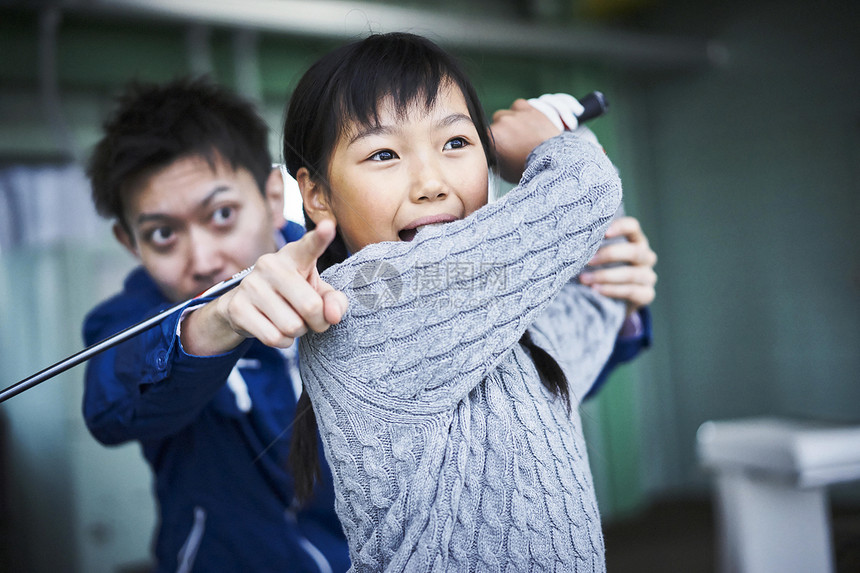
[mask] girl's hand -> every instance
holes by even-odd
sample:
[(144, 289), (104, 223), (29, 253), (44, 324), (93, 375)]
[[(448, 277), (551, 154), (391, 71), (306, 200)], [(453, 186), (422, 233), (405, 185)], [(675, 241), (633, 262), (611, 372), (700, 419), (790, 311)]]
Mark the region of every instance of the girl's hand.
[(649, 242), (637, 219), (630, 217), (622, 217), (613, 221), (606, 233), (607, 238), (624, 236), (628, 241), (614, 243), (600, 248), (588, 265), (594, 266), (621, 263), (621, 265), (582, 273), (579, 278), (581, 283), (590, 286), (603, 295), (624, 301), (627, 305), (628, 316), (640, 308), (651, 304), (655, 297), (655, 287), (657, 280), (657, 275), (653, 269), (657, 261), (657, 255), (650, 247)]
[(575, 98), (569, 94), (561, 93), (555, 94), (545, 94), (537, 98), (531, 98), (527, 102), (543, 113), (561, 130), (575, 130), (579, 124), (578, 117), (582, 115), (585, 110), (584, 106)]
[(495, 111), (490, 129), (495, 143), (498, 159), (500, 175), (508, 182), (518, 183), (522, 175), (528, 156), (534, 148), (544, 141), (561, 133), (562, 129), (553, 123), (547, 115), (530, 104), (524, 99), (516, 99), (510, 109)]

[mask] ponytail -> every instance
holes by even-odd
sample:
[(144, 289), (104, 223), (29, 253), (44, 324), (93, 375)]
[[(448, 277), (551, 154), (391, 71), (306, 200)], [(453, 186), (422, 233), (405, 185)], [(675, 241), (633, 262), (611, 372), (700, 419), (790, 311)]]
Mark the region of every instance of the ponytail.
[(301, 506), (312, 497), (315, 481), (321, 479), (322, 474), (320, 465), (317, 438), (317, 422), (307, 390), (303, 390), (296, 407), (292, 432), (288, 465), (294, 479), (294, 496)]
[(520, 343), (529, 350), (531, 356), (543, 385), (553, 396), (560, 397), (564, 400), (568, 413), (571, 409), (571, 404), (568, 381), (563, 371), (557, 361), (545, 350), (534, 343), (528, 330), (526, 330), (520, 339)]

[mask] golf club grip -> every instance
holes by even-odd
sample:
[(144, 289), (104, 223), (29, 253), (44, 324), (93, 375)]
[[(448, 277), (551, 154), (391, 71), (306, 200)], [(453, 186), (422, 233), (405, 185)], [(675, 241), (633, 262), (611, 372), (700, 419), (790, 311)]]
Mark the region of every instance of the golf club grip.
[(602, 115), (608, 110), (609, 105), (607, 100), (603, 93), (599, 91), (593, 91), (579, 99), (580, 104), (584, 107), (584, 111), (576, 118), (581, 124)]

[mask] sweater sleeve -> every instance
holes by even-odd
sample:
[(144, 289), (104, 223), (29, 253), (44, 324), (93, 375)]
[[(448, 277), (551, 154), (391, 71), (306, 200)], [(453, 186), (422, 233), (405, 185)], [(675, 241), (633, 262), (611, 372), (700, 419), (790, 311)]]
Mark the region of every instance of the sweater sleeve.
[(625, 316), (625, 304), (621, 301), (606, 297), (575, 281), (570, 281), (530, 328), (533, 341), (552, 355), (561, 366), (567, 378), (572, 405), (580, 403), (609, 359)]
[(347, 295), (351, 307), (341, 323), (322, 333), (311, 333), (302, 338), (303, 373), (310, 391), (352, 396), (367, 411), (421, 415), (448, 409), (471, 391), (518, 341), (521, 335), (595, 252), (606, 229), (621, 200), (621, 185), (614, 167), (600, 148), (567, 132), (540, 145), (531, 155), (520, 185), (500, 200), (459, 221), (420, 231), (412, 242), (386, 242), (371, 245), (323, 273), (324, 279)]

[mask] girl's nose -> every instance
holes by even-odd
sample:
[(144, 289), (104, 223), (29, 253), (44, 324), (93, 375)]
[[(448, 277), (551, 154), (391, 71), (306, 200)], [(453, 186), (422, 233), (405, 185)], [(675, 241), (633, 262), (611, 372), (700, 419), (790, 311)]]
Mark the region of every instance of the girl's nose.
[(448, 194), (448, 187), (438, 165), (431, 161), (423, 161), (415, 172), (412, 183), (412, 200), (418, 202), (434, 201), (446, 198)]

